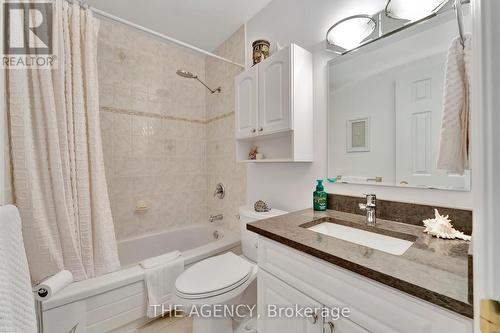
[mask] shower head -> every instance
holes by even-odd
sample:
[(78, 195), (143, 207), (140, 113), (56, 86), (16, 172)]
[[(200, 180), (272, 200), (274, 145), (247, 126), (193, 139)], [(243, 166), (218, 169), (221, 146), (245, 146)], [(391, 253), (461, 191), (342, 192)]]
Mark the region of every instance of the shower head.
[(195, 79), (198, 77), (192, 73), (191, 72), (179, 69), (180, 70), (177, 70), (176, 74), (180, 76), (186, 78)]
[(183, 70), (180, 69), (176, 71), (176, 74), (184, 78), (192, 79), (196, 79), (197, 80), (207, 88), (212, 94), (217, 93), (221, 93), (221, 87), (215, 88), (217, 89), (212, 89), (205, 84), (204, 82), (199, 79), (197, 75), (196, 75), (191, 72), (184, 70)]

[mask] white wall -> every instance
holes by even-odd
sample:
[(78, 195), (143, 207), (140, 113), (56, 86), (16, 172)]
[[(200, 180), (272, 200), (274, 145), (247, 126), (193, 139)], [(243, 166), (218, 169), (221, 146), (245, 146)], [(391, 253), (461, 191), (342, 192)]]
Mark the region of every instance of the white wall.
[[(311, 51), (314, 57), (314, 120), (315, 124), (314, 151), (314, 162), (307, 164), (282, 164), (264, 165), (250, 164), (247, 168), (247, 202), (252, 203), (258, 199), (268, 200), (273, 207), (289, 210), (296, 210), (312, 206), (312, 195), (316, 178), (326, 178), (327, 170), (327, 63), (333, 56), (325, 50), (324, 37), (329, 26), (341, 18), (358, 13), (374, 13), (383, 8), (385, 1), (361, 0), (355, 2), (346, 0), (337, 1), (325, 0), (306, 1), (300, 0), (273, 0), (269, 5), (247, 22), (247, 51), (252, 42), (259, 38), (267, 38), (274, 46), (277, 41), (283, 44), (293, 42)], [(472, 196), (470, 192), (452, 192), (435, 190), (411, 189), (345, 184), (327, 186), (327, 192), (359, 196), (367, 192), (373, 192), (383, 199), (450, 206), (461, 208), (472, 208)]]

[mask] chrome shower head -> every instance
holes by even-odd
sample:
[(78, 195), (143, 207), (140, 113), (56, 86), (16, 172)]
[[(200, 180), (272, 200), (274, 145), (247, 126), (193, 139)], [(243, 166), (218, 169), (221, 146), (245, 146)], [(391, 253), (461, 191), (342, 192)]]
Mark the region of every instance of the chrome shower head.
[(179, 69), (179, 70), (176, 71), (176, 74), (180, 76), (186, 78), (195, 79), (198, 77), (192, 73), (191, 72)]
[(179, 69), (179, 70), (176, 71), (176, 74), (184, 78), (192, 79), (196, 79), (198, 81), (208, 89), (212, 94), (217, 93), (221, 93), (221, 87), (215, 88), (217, 89), (212, 89), (205, 84), (204, 82), (199, 79), (197, 75), (196, 75), (191, 72), (184, 70)]

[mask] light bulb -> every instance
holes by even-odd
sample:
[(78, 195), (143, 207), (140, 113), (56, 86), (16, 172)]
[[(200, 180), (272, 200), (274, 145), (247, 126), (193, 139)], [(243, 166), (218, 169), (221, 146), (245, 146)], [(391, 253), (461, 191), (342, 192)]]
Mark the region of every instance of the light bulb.
[(403, 19), (411, 21), (415, 21), (426, 17), (432, 14), (448, 1), (446, 0), (417, 0), (419, 1), (411, 0), (390, 0), (386, 7), (386, 12), (388, 16), (392, 18)]
[(347, 50), (350, 50), (360, 45), (376, 28), (376, 23), (370, 16), (364, 15), (356, 15), (344, 19), (338, 22), (331, 27), (327, 34), (327, 41), (331, 44), (339, 46)]

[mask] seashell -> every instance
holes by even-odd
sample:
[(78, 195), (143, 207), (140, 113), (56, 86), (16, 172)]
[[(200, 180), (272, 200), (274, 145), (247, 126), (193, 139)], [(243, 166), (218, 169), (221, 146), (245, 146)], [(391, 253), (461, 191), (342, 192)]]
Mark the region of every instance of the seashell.
[(427, 219), (423, 221), (425, 227), (424, 232), (429, 234), (438, 238), (449, 239), (460, 239), (470, 241), (471, 237), (453, 228), (453, 225), (452, 225), (448, 215), (444, 216), (440, 215), (437, 209), (435, 209), (435, 218), (431, 219)]
[(268, 212), (272, 209), (271, 208), (268, 204), (261, 200), (259, 200), (254, 204), (254, 208), (256, 212)]

